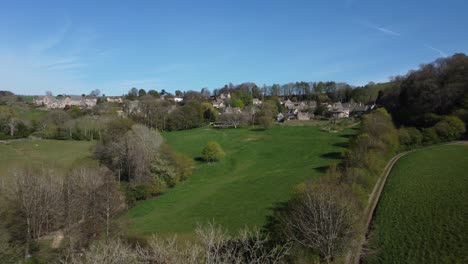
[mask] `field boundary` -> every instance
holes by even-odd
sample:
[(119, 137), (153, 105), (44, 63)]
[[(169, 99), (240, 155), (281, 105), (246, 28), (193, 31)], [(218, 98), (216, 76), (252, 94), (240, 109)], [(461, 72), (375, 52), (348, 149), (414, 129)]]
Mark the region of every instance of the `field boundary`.
[(413, 152), (434, 147), (440, 145), (464, 145), (468, 144), (468, 141), (456, 141), (443, 144), (439, 144), (415, 149), (403, 152), (398, 154), (391, 158), (385, 167), (382, 173), (374, 186), (373, 190), (369, 196), (368, 203), (364, 211), (363, 223), (363, 232), (358, 239), (357, 244), (350, 249), (345, 258), (345, 264), (359, 264), (361, 259), (362, 254), (362, 250), (367, 237), (369, 233), (369, 227), (373, 219), (375, 210), (377, 206), (386, 183), (388, 176), (392, 170), (397, 161), (401, 158)]

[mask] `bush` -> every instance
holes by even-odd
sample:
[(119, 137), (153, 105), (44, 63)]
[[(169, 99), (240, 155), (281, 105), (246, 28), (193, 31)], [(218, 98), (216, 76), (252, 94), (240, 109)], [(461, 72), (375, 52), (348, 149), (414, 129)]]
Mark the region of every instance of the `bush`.
[(258, 118), (259, 124), (263, 129), (267, 129), (271, 128), (271, 127), (273, 124), (273, 119), (271, 117), (267, 116), (261, 116)]
[(426, 145), (435, 144), (440, 142), (440, 140), (435, 128), (431, 127), (433, 128), (429, 128), (423, 129), (422, 133), (423, 137), (423, 144)]
[(203, 148), (202, 152), (202, 156), (205, 161), (209, 162), (218, 161), (223, 158), (225, 154), (221, 147), (217, 142), (211, 141), (207, 143), (207, 145)]
[(449, 141), (450, 140), (454, 140), (459, 138), (466, 132), (466, 128), (464, 122), (459, 118), (455, 116), (447, 116), (442, 119), (442, 120), (438, 122), (435, 126), (436, 131), (440, 138), (440, 139)]
[(420, 145), (422, 143), (423, 137), (421, 133), (417, 128), (411, 127), (409, 128), (401, 128), (398, 130), (400, 145), (406, 148), (409, 148)]
[(149, 185), (138, 185), (132, 186), (128, 185), (125, 189), (125, 194), (128, 204), (133, 204), (137, 201), (144, 200), (150, 197), (151, 197), (151, 186)]

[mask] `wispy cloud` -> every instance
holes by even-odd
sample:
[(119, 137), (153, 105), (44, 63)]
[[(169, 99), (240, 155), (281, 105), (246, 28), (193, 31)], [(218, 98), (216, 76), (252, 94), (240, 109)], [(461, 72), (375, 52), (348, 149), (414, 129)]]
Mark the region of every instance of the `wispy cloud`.
[(82, 62), (79, 58), (74, 57), (68, 58), (64, 57), (66, 58), (52, 59), (45, 59), (47, 60), (41, 62), (37, 67), (53, 70), (70, 70), (82, 68), (86, 66), (86, 64)]
[(429, 49), (433, 51), (438, 53), (439, 55), (443, 57), (447, 57), (448, 56), (447, 53), (446, 53), (443, 51), (439, 49), (429, 45), (425, 44), (424, 46)]
[(65, 20), (57, 30), (39, 40), (34, 41), (29, 47), (32, 51), (38, 53), (42, 53), (57, 46), (63, 42), (72, 25), (72, 23), (69, 17), (65, 17)]
[(363, 25), (367, 27), (378, 31), (384, 34), (391, 36), (401, 36), (401, 34), (400, 33), (381, 26), (379, 26), (375, 24), (367, 22), (362, 22)]
[[(87, 65), (87, 61), (96, 56), (96, 52), (93, 52), (91, 48), (94, 35), (92, 31), (84, 31), (78, 27), (73, 27), (72, 21), (65, 15), (65, 19), (57, 21), (57, 28), (50, 31), (49, 34), (45, 33), (40, 37), (31, 37), (26, 45), (19, 45), (15, 48), (7, 47), (0, 47), (0, 86), (10, 89), (16, 92), (26, 94), (36, 94), (41, 93), (46, 90), (51, 90), (55, 92), (80, 93), (84, 90), (89, 89), (86, 84)], [(79, 43), (80, 49), (74, 48)]]

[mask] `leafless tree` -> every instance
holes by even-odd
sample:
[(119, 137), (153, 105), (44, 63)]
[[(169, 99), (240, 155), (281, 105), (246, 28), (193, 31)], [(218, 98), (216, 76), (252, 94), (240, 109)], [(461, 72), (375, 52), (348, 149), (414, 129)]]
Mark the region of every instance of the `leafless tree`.
[(322, 258), (326, 261), (332, 261), (335, 257), (344, 252), (346, 248), (352, 241), (356, 233), (356, 226), (358, 213), (356, 203), (352, 196), (345, 187), (334, 184), (317, 182), (308, 184), (303, 192), (300, 193), (297, 198), (293, 200), (289, 210), (280, 217), (286, 228), (286, 235), (293, 241), (307, 248), (318, 250)]
[(29, 256), (29, 249), (31, 240), (37, 238), (55, 228), (56, 220), (60, 215), (60, 210), (61, 193), (60, 189), (61, 183), (54, 170), (48, 169), (19, 168), (11, 171), (8, 178), (3, 181), (0, 187), (2, 196), (11, 207), (19, 211), (21, 216), (18, 220), (24, 223), (26, 227), (25, 234), (26, 241), (25, 250), (25, 256)]
[(101, 241), (94, 244), (82, 255), (76, 256), (63, 260), (59, 263), (66, 264), (134, 264), (145, 263), (138, 261), (138, 256), (137, 252), (128, 245), (117, 239), (117, 240), (108, 241), (108, 242)]
[(74, 169), (68, 177), (64, 185), (64, 211), (66, 227), (65, 232), (68, 239), (69, 245), (71, 252), (75, 248), (88, 242), (89, 238), (100, 232), (101, 228), (105, 226), (106, 237), (108, 237), (110, 232), (110, 219), (124, 208), (124, 200), (122, 196), (119, 192), (115, 180), (110, 171), (104, 168), (97, 169), (83, 167)]
[(148, 245), (145, 247), (138, 246), (136, 250), (138, 254), (139, 258), (142, 263), (150, 263), (161, 264), (165, 263), (180, 264), (192, 264), (203, 263), (202, 248), (196, 244), (192, 243), (188, 243), (184, 246), (180, 247), (177, 242), (177, 237), (167, 238), (161, 238), (154, 236), (148, 241)]
[(151, 165), (155, 158), (163, 141), (162, 136), (156, 131), (148, 128), (142, 125), (134, 125), (130, 131), (125, 136), (125, 140), (127, 160), (129, 168), (129, 176), (135, 183), (146, 183), (151, 181), (150, 177), (151, 171)]
[(288, 253), (291, 245), (288, 243), (282, 245), (268, 246), (268, 237), (262, 234), (257, 230), (249, 230), (247, 227), (243, 229), (235, 236), (231, 236), (221, 226), (211, 223), (205, 226), (200, 226), (195, 230), (203, 253), (204, 263), (216, 264), (219, 263), (231, 263), (235, 264), (248, 263), (262, 264), (273, 263), (280, 263)]
[(262, 264), (272, 264), (281, 263), (288, 253), (290, 246), (289, 244), (278, 246), (270, 246), (268, 238), (257, 231), (250, 231), (246, 229), (234, 236), (229, 235), (227, 231), (220, 226), (211, 223), (205, 226), (198, 227), (196, 231), (196, 239), (188, 242), (180, 246), (176, 237), (170, 238), (162, 238), (154, 236), (143, 246), (137, 244), (135, 248), (131, 248), (123, 242), (119, 240), (113, 240), (108, 243), (100, 242), (95, 244), (80, 257), (71, 258), (73, 261), (63, 261), (62, 263), (80, 264), (97, 263), (111, 263), (172, 264), (194, 264), (198, 263), (215, 264), (241, 264), (245, 263)]
[(244, 124), (246, 124), (249, 118), (247, 115), (241, 112), (233, 112), (231, 113), (224, 113), (219, 117), (219, 121), (222, 122), (224, 122), (236, 128), (241, 125)]

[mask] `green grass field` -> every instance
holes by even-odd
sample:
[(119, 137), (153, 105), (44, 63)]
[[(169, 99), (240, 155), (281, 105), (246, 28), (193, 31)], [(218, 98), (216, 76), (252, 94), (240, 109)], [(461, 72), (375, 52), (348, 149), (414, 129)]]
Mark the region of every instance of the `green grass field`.
[(215, 140), (220, 144), (226, 153), (225, 159), (218, 163), (208, 164), (197, 162), (193, 175), (187, 180), (159, 197), (140, 203), (120, 219), (128, 223), (130, 234), (147, 235), (155, 233), (164, 235), (176, 233), (180, 236), (190, 236), (198, 223), (204, 224), (209, 221), (214, 221), (233, 231), (246, 225), (260, 227), (264, 225), (266, 218), (271, 212), (271, 208), (278, 202), (288, 200), (296, 185), (306, 180), (319, 177), (330, 164), (339, 161), (341, 151), (345, 150), (351, 130), (334, 133), (321, 132), (319, 127), (310, 126), (298, 127), (275, 127), (267, 131), (253, 131), (249, 128), (218, 130), (207, 128), (176, 132), (164, 133), (165, 138), (175, 149), (195, 159), (200, 156), (203, 147), (209, 140)]
[(53, 166), (65, 170), (80, 164), (87, 164), (96, 165), (95, 161), (91, 160), (91, 149), (95, 142), (83, 141), (70, 141), (48, 140), (28, 140), (26, 141), (17, 141), (6, 144), (0, 144), (0, 176), (6, 174), (11, 168), (32, 165), (40, 165)]
[[(20, 107), (16, 106), (15, 105), (14, 110), (20, 119), (32, 122), (33, 121), (40, 121), (46, 114), (47, 116), (48, 111), (35, 108), (25, 107)], [(0, 106), (0, 111), (8, 111), (8, 107), (6, 106)]]
[(377, 209), (371, 233), (370, 247), (373, 254), (366, 259), (365, 263), (468, 263), (468, 146), (458, 145), (445, 145), (417, 151), (406, 156), (397, 162), (389, 177)]

